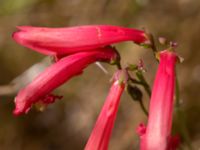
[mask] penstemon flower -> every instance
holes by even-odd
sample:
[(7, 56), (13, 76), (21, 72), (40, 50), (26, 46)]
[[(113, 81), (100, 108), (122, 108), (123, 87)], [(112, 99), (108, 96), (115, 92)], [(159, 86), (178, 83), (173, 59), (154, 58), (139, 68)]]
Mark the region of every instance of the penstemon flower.
[(127, 76), (126, 71), (123, 70), (119, 70), (114, 76), (113, 80), (114, 80), (109, 92), (109, 93), (106, 99), (103, 107), (100, 113), (93, 130), (85, 147), (85, 150), (107, 150), (108, 148), (109, 142), (114, 124), (116, 117), (120, 100), (120, 98), (124, 90), (127, 79)]
[(96, 61), (103, 61), (110, 62), (119, 58), (114, 48), (108, 47), (104, 47), (106, 48), (102, 48), (96, 49), (90, 52), (82, 52), (65, 57), (61, 59), (57, 62), (49, 67), (43, 72), (39, 75), (27, 86), (19, 92), (15, 99), (15, 103), (16, 107), (13, 114), (18, 115), (22, 113), (27, 112), (28, 112), (33, 103), (39, 102), (42, 102), (46, 104), (54, 102), (55, 98), (61, 99), (59, 98), (61, 97), (51, 95), (50, 92), (59, 86), (73, 77), (82, 73), (84, 68), (85, 68), (90, 64)]
[(13, 33), (13, 37), (16, 42), (24, 46), (37, 51), (44, 54), (49, 55), (56, 55), (61, 56), (82, 51), (94, 50), (94, 49), (117, 43), (124, 41), (132, 41), (139, 44), (144, 42), (148, 40), (144, 32), (145, 31), (134, 29), (108, 25), (90, 25), (86, 26), (82, 26), (62, 28), (52, 28), (40, 27), (22, 26), (16, 27), (20, 30)]
[(165, 51), (160, 52), (160, 64), (159, 64), (156, 76), (154, 83), (152, 94), (150, 102), (150, 107), (148, 121), (147, 128), (145, 129), (144, 125), (140, 125), (139, 131), (137, 132), (140, 132), (141, 144), (141, 150), (171, 150), (175, 149), (173, 145), (174, 141), (172, 141), (177, 139), (171, 137), (172, 116), (173, 110), (174, 89), (175, 85), (175, 65), (177, 60), (177, 56), (174, 52), (167, 50), (163, 50)]
[[(29, 26), (19, 26), (17, 31), (13, 33), (13, 39), (18, 43), (26, 47), (46, 55), (50, 55), (56, 57), (56, 62), (49, 67), (39, 75), (28, 85), (19, 92), (15, 99), (15, 107), (14, 114), (19, 115), (23, 113), (27, 113), (33, 104), (39, 107), (55, 102), (56, 99), (60, 99), (63, 97), (54, 95), (51, 92), (56, 88), (73, 77), (81, 74), (86, 67), (92, 63), (99, 61), (113, 63), (117, 63), (118, 71), (114, 74), (113, 83), (91, 134), (85, 147), (85, 150), (108, 150), (109, 142), (116, 117), (120, 101), (120, 98), (126, 85), (135, 87), (134, 83), (142, 85), (151, 97), (147, 127), (143, 124), (139, 125), (138, 131), (141, 140), (140, 145), (140, 150), (174, 150), (178, 147), (179, 141), (179, 137), (172, 137), (171, 133), (173, 106), (175, 79), (175, 67), (177, 59), (177, 54), (171, 50), (177, 45), (175, 43), (171, 43), (171, 48), (163, 51), (159, 53), (159, 58), (160, 60), (156, 76), (154, 83), (152, 95), (149, 91), (148, 85), (144, 79), (143, 75), (135, 72), (137, 79), (132, 78), (132, 75), (120, 65), (120, 56), (116, 50), (109, 45), (126, 41), (132, 41), (132, 42), (150, 47), (155, 53), (157, 50), (152, 35), (141, 30), (109, 25), (87, 25), (83, 26), (60, 28), (35, 27)], [(165, 39), (160, 39), (160, 44), (166, 44)], [(142, 94), (138, 88), (137, 88), (140, 98)], [(130, 72), (135, 70), (134, 64), (132, 69), (129, 70)], [(135, 95), (136, 90), (132, 90)], [(135, 68), (139, 68), (142, 66), (138, 66)]]

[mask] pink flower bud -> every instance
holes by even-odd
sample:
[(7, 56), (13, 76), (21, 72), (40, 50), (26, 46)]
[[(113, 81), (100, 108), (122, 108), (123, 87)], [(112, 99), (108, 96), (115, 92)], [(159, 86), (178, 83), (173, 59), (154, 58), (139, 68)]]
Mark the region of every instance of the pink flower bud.
[(49, 103), (54, 102), (55, 98), (59, 98), (57, 95), (57, 97), (50, 94), (50, 92), (59, 86), (73, 77), (82, 73), (84, 68), (85, 68), (90, 64), (96, 61), (112, 61), (112, 60), (117, 58), (117, 54), (115, 50), (110, 47), (106, 47), (106, 48), (97, 49), (90, 52), (82, 52), (65, 57), (61, 59), (56, 63), (47, 68), (46, 70), (39, 75), (27, 86), (19, 92), (15, 99), (15, 103), (16, 107), (13, 114), (18, 115), (28, 111), (34, 102), (35, 103), (41, 101), (46, 104), (47, 103)]
[(142, 43), (147, 41), (144, 31), (139, 30), (135, 29), (121, 27), (108, 25), (90, 25), (86, 26), (82, 26), (63, 28), (52, 28), (40, 27), (22, 26), (16, 27), (20, 30), (13, 33), (13, 37), (16, 42), (24, 46), (39, 52), (43, 54), (50, 55), (66, 55), (82, 51), (86, 51), (95, 49), (101, 47), (124, 41), (132, 41), (136, 43)]
[(93, 130), (85, 147), (85, 150), (107, 150), (108, 148), (109, 142), (114, 124), (116, 117), (120, 100), (120, 98), (124, 90), (125, 84), (127, 80), (127, 75), (125, 71), (121, 70), (119, 70), (114, 76), (114, 81), (111, 87), (108, 95), (106, 99), (103, 107), (100, 113)]
[(156, 76), (154, 83), (150, 104), (149, 114), (147, 127), (145, 132), (141, 137), (141, 150), (171, 150), (172, 148), (173, 147), (168, 144), (174, 142), (170, 141), (171, 133), (172, 119), (173, 107), (174, 91), (175, 83), (175, 66), (177, 58), (177, 56), (174, 52), (166, 50), (160, 53), (160, 64), (159, 64)]

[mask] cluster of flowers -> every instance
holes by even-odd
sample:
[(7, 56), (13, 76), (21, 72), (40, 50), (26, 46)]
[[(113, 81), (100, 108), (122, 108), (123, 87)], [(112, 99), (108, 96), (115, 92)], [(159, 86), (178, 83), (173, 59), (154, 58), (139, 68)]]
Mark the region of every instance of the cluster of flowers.
[[(62, 97), (51, 94), (53, 90), (76, 75), (80, 75), (87, 66), (97, 61), (100, 61), (110, 63), (119, 63), (120, 57), (116, 49), (111, 46), (111, 44), (126, 41), (132, 41), (138, 44), (148, 43), (149, 39), (145, 32), (140, 30), (115, 26), (105, 25), (95, 25), (91, 26), (83, 26), (67, 28), (49, 28), (41, 27), (21, 26), (17, 28), (20, 29), (12, 34), (15, 41), (24, 46), (43, 54), (53, 56), (55, 59), (55, 63), (50, 66), (39, 75), (28, 85), (19, 92), (15, 99), (15, 107), (14, 114), (17, 115), (28, 112), (33, 104), (40, 103), (47, 105), (54, 102), (57, 99), (61, 99)], [(175, 149), (177, 145), (176, 139), (171, 137), (171, 130), (173, 106), (173, 102), (175, 79), (175, 74), (174, 72), (177, 56), (175, 52), (168, 50), (164, 50), (159, 53), (159, 64), (153, 88), (150, 104), (147, 129), (142, 123), (137, 130), (140, 135), (141, 141), (141, 150), (168, 150)], [(93, 130), (85, 147), (85, 150), (107, 150), (112, 130), (116, 117), (120, 99), (129, 79), (128, 73), (126, 69), (119, 68), (113, 76), (113, 82), (108, 95)]]

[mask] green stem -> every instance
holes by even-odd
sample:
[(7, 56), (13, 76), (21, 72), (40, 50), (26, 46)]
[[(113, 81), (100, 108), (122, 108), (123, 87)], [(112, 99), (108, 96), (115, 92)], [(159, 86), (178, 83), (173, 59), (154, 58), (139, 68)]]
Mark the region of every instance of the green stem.
[(151, 91), (150, 87), (145, 79), (145, 78), (141, 72), (142, 71), (138, 71), (137, 73), (136, 71), (136, 76), (137, 76), (141, 85), (142, 85), (149, 97), (151, 97)]
[(139, 102), (140, 106), (142, 109), (142, 110), (147, 117), (148, 117), (148, 112), (144, 105), (143, 101), (141, 99)]
[(146, 83), (146, 79), (145, 82), (140, 81), (133, 79), (131, 79), (132, 83), (140, 85), (144, 88), (149, 97), (151, 96), (151, 90), (147, 82)]
[[(129, 76), (129, 78), (132, 84), (137, 84), (142, 85), (145, 90), (148, 91), (146, 90), (150, 91), (148, 90), (150, 88), (145, 88), (144, 83), (135, 79), (134, 79)], [(148, 116), (148, 112), (144, 105), (142, 98), (140, 101), (139, 99), (139, 103), (142, 110), (146, 116)], [(147, 93), (148, 93), (149, 92), (147, 92)], [(152, 92), (150, 92), (150, 93), (151, 93)], [(130, 93), (129, 92), (129, 94), (130, 94)], [(134, 100), (134, 99), (133, 98), (133, 100)]]
[(153, 50), (154, 54), (157, 52), (157, 48), (156, 47), (154, 38), (152, 34), (149, 35), (149, 36), (151, 44), (151, 49)]

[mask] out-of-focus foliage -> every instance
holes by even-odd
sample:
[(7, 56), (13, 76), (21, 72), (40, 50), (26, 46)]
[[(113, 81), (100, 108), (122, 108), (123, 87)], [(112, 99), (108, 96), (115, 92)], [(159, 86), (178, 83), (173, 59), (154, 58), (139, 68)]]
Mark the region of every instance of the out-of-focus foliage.
[(15, 1), (9, 0), (2, 0), (1, 3), (1, 7), (0, 14), (3, 15), (9, 15), (15, 13), (20, 12), (20, 10), (21, 10), (25, 7), (29, 7), (34, 4), (35, 1), (36, 2), (36, 0), (34, 1), (34, 0), (27, 1), (25, 0), (19, 0)]
[[(178, 65), (178, 73), (182, 103), (181, 107), (183, 110), (192, 144), (197, 150), (200, 146), (200, 121), (199, 117), (200, 111), (200, 65), (199, 61), (200, 55), (200, 44), (199, 40), (200, 30), (200, 1), (180, 0), (165, 0), (161, 1), (157, 0), (85, 0), (0, 0), (0, 85), (6, 85), (17, 76), (34, 64), (40, 61), (44, 56), (18, 45), (12, 40), (11, 36), (18, 25), (26, 25), (56, 27), (71, 26), (87, 24), (108, 24), (139, 28), (145, 27), (157, 36), (164, 36), (169, 39), (176, 40), (179, 44), (177, 51), (185, 60), (183, 63)], [(11, 113), (14, 107), (13, 102), (15, 94), (4, 95), (0, 96), (0, 150), (64, 150), (68, 149), (76, 150), (83, 149), (85, 143), (90, 133), (110, 86), (109, 81), (114, 69), (106, 65), (105, 66), (109, 71), (109, 75), (105, 75), (101, 70), (92, 64), (84, 73), (83, 75), (75, 78), (58, 89), (54, 92), (64, 96), (64, 99), (50, 106), (42, 113), (33, 110), (29, 114), (15, 118)], [(129, 96), (125, 93), (121, 102), (120, 109), (110, 145), (110, 150), (119, 150), (138, 149), (138, 137), (135, 130), (137, 126), (140, 122), (145, 122), (146, 119), (137, 102), (133, 102)], [(124, 64), (131, 63), (137, 63), (140, 58), (143, 58), (147, 71), (146, 76), (149, 83), (152, 84), (156, 68), (156, 63), (152, 56), (151, 52), (137, 46), (130, 42), (116, 45), (122, 55)], [(148, 103), (148, 96), (144, 96), (146, 106)], [(188, 149), (184, 144), (182, 149)]]

